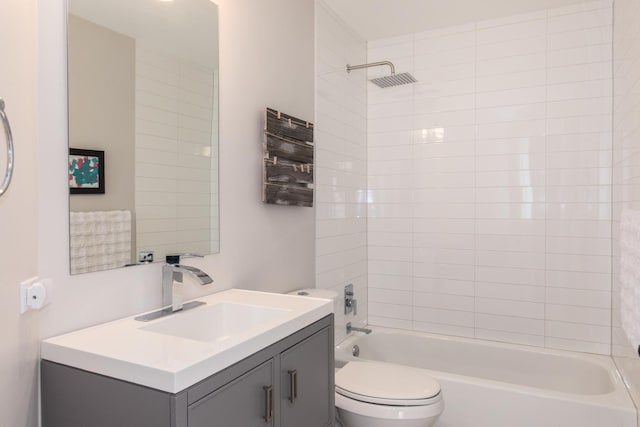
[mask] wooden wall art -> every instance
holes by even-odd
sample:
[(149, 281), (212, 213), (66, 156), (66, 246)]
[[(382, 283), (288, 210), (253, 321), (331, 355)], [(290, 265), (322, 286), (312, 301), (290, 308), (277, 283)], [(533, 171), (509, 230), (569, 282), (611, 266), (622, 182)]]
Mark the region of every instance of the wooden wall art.
[(313, 207), (314, 183), (314, 161), (313, 124), (267, 107), (265, 115), (265, 135), (263, 145), (264, 156), (263, 163), (263, 192), (262, 199), (264, 203), (307, 207)]

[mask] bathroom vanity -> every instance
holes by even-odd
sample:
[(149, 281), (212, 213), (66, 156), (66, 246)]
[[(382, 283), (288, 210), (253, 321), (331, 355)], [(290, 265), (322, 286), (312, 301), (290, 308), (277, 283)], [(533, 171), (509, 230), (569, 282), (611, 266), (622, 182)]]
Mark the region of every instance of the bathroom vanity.
[[(43, 341), (41, 370), (42, 386), (42, 427), (218, 427), (250, 427), (254, 426), (291, 427), (323, 427), (332, 425), (334, 417), (334, 347), (332, 303), (325, 300), (248, 291), (230, 290), (202, 298), (206, 305), (184, 313), (176, 313), (167, 324), (164, 319), (144, 324), (129, 318)], [(232, 336), (220, 337), (210, 331), (185, 338), (179, 323), (185, 324), (213, 314), (221, 303), (227, 313), (216, 313), (217, 321), (223, 323), (240, 305), (246, 323)], [(251, 307), (275, 309), (280, 311), (247, 319)], [(122, 335), (120, 339), (113, 338), (113, 333)], [(130, 344), (133, 348), (118, 348)]]

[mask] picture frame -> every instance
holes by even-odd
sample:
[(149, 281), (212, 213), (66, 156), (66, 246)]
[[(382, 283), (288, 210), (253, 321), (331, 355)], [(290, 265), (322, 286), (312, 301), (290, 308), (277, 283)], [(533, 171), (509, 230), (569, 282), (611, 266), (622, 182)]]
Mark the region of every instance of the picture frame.
[(68, 175), (70, 194), (105, 194), (105, 174), (104, 151), (96, 150), (69, 148)]

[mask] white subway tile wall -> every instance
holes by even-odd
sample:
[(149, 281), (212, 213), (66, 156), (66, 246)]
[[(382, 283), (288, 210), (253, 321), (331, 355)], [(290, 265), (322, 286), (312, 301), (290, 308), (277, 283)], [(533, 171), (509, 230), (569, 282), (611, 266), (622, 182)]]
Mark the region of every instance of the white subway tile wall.
[[(368, 218), (369, 324), (606, 354), (611, 348), (611, 291), (612, 59), (612, 1), (604, 0), (371, 42), (368, 46), (368, 61), (391, 60), (400, 72), (412, 72), (418, 84), (387, 89), (368, 86)], [(627, 155), (627, 167), (635, 166), (640, 156)], [(387, 70), (370, 69), (369, 77), (383, 75)]]
[(637, 352), (629, 343), (621, 327), (620, 321), (619, 278), (619, 220), (623, 209), (640, 209), (640, 120), (638, 120), (638, 110), (640, 102), (640, 34), (638, 23), (640, 19), (640, 0), (615, 0), (614, 75), (613, 174), (613, 297), (612, 301), (613, 311), (613, 355), (626, 381), (630, 386), (630, 391), (636, 405), (640, 405), (640, 363)]
[(344, 315), (342, 299), (336, 315), (336, 343), (346, 336), (345, 325), (350, 321), (356, 326), (364, 326), (367, 321), (367, 210), (366, 174), (367, 166), (367, 104), (367, 89), (366, 72), (346, 73), (346, 63), (355, 65), (366, 62), (366, 43), (356, 35), (322, 2), (317, 2), (316, 11), (316, 135), (316, 287), (335, 290), (342, 298), (345, 284), (353, 283), (358, 305), (357, 315)]
[(155, 52), (138, 46), (136, 50), (136, 208), (135, 214), (137, 251), (154, 251), (155, 260), (163, 260), (166, 253), (185, 252), (210, 253), (212, 248), (217, 252), (219, 245), (219, 239), (217, 167), (209, 167), (217, 164), (218, 150), (217, 132), (218, 122), (217, 108), (214, 104), (214, 94), (217, 89), (217, 78), (212, 70)]

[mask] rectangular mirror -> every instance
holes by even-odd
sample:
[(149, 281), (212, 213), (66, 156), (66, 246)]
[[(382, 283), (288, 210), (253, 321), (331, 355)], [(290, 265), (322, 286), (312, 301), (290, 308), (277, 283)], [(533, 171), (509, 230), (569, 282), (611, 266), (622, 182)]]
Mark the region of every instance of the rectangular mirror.
[(218, 8), (209, 0), (68, 0), (68, 68), (70, 251), (71, 275), (165, 260), (165, 254), (186, 252), (206, 254), (219, 252), (218, 158)]

